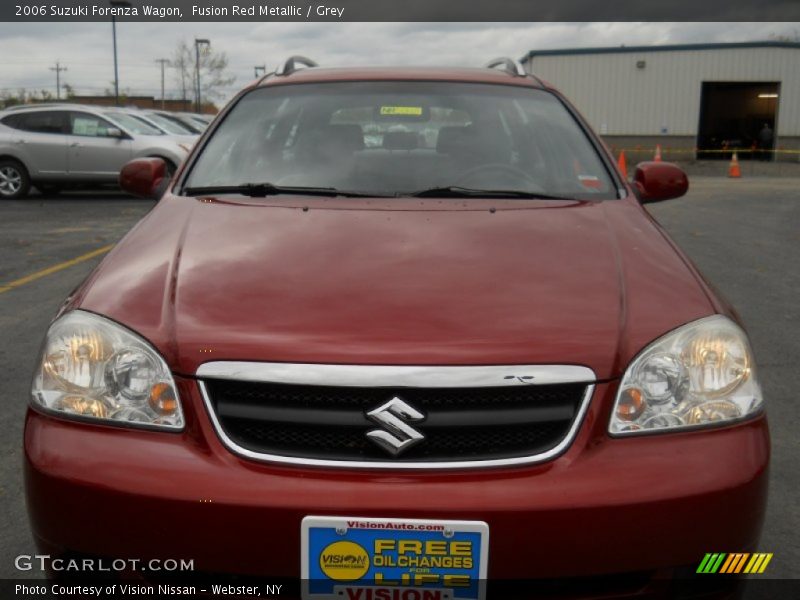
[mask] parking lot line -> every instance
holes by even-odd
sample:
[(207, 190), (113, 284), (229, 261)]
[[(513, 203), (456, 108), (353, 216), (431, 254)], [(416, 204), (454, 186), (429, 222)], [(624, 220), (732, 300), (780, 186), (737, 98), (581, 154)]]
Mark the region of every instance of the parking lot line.
[(70, 267), (98, 256), (108, 252), (115, 244), (110, 244), (69, 260), (54, 265), (8, 283), (0, 285), (0, 294), (4, 293)]

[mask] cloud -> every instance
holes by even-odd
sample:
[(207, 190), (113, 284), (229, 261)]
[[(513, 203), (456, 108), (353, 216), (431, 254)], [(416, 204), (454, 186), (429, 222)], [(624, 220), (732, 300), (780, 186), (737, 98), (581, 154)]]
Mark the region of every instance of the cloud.
[[(494, 57), (504, 55), (519, 58), (532, 49), (605, 46), (764, 40), (772, 34), (795, 35), (800, 27), (799, 23), (605, 23), (601, 22), (575, 23), (541, 22), (537, 23), (305, 23), (279, 22), (241, 23), (184, 22), (178, 23), (145, 23), (123, 22), (117, 25), (121, 88), (136, 94), (160, 95), (160, 68), (155, 59), (171, 57), (178, 40), (199, 37), (210, 38), (214, 48), (227, 54), (236, 82), (223, 93), (228, 97), (253, 78), (253, 66), (265, 64), (269, 70), (291, 54), (306, 55), (327, 66), (407, 64), (479, 65)], [(55, 90), (55, 74), (48, 69), (58, 61), (68, 68), (61, 80), (72, 85), (78, 93), (93, 94), (112, 88), (113, 76), (111, 23), (0, 23), (0, 90), (15, 90), (19, 88)], [(177, 93), (172, 73), (167, 75), (167, 96)]]

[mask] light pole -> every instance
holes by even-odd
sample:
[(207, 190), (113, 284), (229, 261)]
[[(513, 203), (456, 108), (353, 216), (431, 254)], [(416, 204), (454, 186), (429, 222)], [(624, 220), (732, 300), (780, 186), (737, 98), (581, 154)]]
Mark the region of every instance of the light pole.
[(164, 110), (165, 106), (165, 66), (169, 65), (170, 61), (167, 59), (161, 58), (154, 61), (161, 64), (161, 109)]
[(262, 75), (264, 75), (266, 71), (266, 67), (265, 65), (257, 66), (254, 66), (254, 77), (257, 78), (259, 77), (259, 73), (260, 71)]
[[(119, 81), (118, 66), (117, 47), (116, 24), (116, 18), (113, 12), (111, 17), (112, 23), (113, 47), (114, 69), (115, 95), (115, 104), (119, 106)], [(131, 3), (127, 0), (109, 0), (109, 5), (113, 8), (123, 7), (124, 8), (131, 7)]]
[(196, 98), (197, 102), (196, 107), (196, 113), (202, 113), (201, 93), (200, 70), (200, 47), (203, 46), (207, 49), (210, 45), (210, 41), (207, 39), (200, 39), (196, 38), (195, 41), (196, 63)]

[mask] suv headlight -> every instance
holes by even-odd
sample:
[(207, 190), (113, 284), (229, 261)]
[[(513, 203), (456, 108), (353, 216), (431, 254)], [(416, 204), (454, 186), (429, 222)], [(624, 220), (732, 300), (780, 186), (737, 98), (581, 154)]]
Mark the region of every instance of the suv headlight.
[(174, 381), (164, 360), (145, 340), (114, 322), (91, 313), (80, 311), (72, 311), (57, 319), (51, 326), (47, 334), (40, 363), (33, 381), (32, 402), (45, 410), (66, 416), (96, 420), (111, 424), (181, 429), (184, 424), (182, 411)]
[(621, 380), (609, 426), (609, 433), (617, 435), (640, 433), (652, 433), (689, 427), (712, 426), (746, 418), (759, 412), (763, 403), (761, 390), (757, 381), (751, 348), (745, 333), (729, 319), (719, 314), (690, 323), (671, 332), (652, 343), (633, 360)]

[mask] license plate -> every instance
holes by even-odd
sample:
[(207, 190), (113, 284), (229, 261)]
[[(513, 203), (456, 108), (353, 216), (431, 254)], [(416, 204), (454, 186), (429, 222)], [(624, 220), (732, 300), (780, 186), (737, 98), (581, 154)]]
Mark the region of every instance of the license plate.
[(303, 595), (305, 600), (477, 600), (483, 599), (487, 570), (489, 533), (488, 524), (478, 521), (460, 521), (307, 516), (303, 519), (301, 532)]

